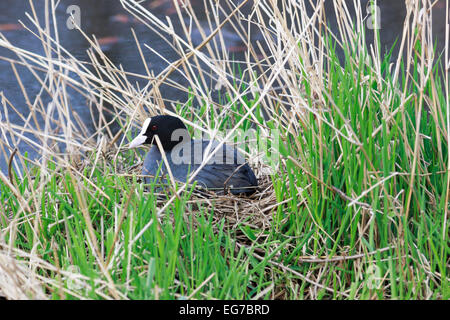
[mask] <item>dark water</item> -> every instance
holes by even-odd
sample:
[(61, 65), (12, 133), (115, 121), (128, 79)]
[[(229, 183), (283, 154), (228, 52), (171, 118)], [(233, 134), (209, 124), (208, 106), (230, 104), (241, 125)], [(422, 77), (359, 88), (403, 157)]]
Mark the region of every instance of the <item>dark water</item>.
[[(87, 35), (94, 34), (102, 45), (103, 50), (116, 65), (121, 64), (126, 71), (142, 74), (144, 69), (140, 58), (130, 29), (134, 28), (141, 43), (145, 43), (157, 50), (159, 54), (169, 61), (175, 61), (178, 57), (163, 39), (133, 18), (122, 6), (118, 0), (61, 0), (57, 9), (57, 20), (62, 45), (73, 55), (83, 60), (87, 60), (86, 51), (89, 47), (88, 42), (75, 30), (65, 28), (68, 17), (66, 10), (69, 5), (79, 5), (81, 16), (81, 26)], [(27, 26), (32, 26), (25, 13), (31, 13), (29, 2), (25, 0), (0, 0), (0, 31), (12, 44), (43, 55), (42, 45), (33, 35), (18, 24), (18, 20), (24, 21)], [(381, 40), (382, 48), (390, 48), (396, 39), (401, 36), (405, 10), (404, 0), (380, 0), (379, 4), (381, 15)], [(14, 76), (9, 62), (0, 59), (0, 90), (11, 103), (27, 116), (29, 109), (26, 105), (26, 101)], [(439, 0), (433, 13), (433, 26), (438, 50), (443, 50), (445, 43), (445, 0)], [(158, 0), (151, 0), (142, 2), (152, 13), (161, 18), (167, 16), (172, 17), (174, 22), (178, 20), (176, 11), (172, 1)], [(71, 106), (84, 120), (87, 127), (92, 129), (92, 119), (84, 98), (74, 91), (69, 91), (71, 98)], [(25, 68), (18, 66), (17, 68), (29, 96), (29, 100), (33, 102), (40, 89), (40, 84)], [(231, 27), (225, 29), (226, 49), (237, 57), (246, 49)], [(167, 63), (155, 54), (145, 49), (145, 59), (156, 75), (167, 67)], [(186, 93), (166, 86), (161, 88), (162, 98), (183, 102), (187, 99)], [(192, 4), (202, 19), (201, 23), (206, 25), (206, 14), (201, 0), (191, 0)], [(44, 0), (38, 0), (34, 2), (39, 20), (44, 22)], [(332, 3), (326, 0), (327, 13), (332, 29), (336, 26), (333, 16)], [(20, 115), (9, 109), (9, 119), (14, 123), (23, 124)], [(187, 81), (180, 75), (175, 73), (170, 77), (174, 81), (186, 87)], [(17, 59), (12, 53), (0, 46), (0, 57)], [(21, 142), (19, 149), (20, 153), (28, 152), (35, 156), (35, 151)], [(194, 29), (194, 45), (198, 45), (201, 41), (200, 33)], [(0, 170), (5, 171), (7, 161), (0, 156)], [(51, 98), (42, 93), (42, 99), (47, 102)], [(366, 8), (367, 0), (361, 0), (362, 7)], [(372, 41), (372, 33), (368, 33), (368, 41)], [(243, 10), (248, 12), (252, 8), (248, 6)], [(180, 29), (180, 25), (175, 23), (173, 27)], [(3, 106), (0, 111), (4, 119)], [(41, 118), (37, 120), (43, 123), (45, 119)], [(352, 8), (352, 1), (347, 1)], [(259, 37), (255, 33), (255, 41)]]

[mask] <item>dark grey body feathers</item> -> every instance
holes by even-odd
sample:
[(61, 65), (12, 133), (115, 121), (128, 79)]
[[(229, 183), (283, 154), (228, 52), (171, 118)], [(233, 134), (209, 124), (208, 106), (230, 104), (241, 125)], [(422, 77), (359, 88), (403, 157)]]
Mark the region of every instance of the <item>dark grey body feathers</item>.
[[(223, 144), (219, 150), (193, 179), (204, 188), (213, 190), (219, 193), (223, 193), (224, 187), (233, 194), (237, 194), (244, 193), (249, 194), (255, 192), (257, 185), (257, 180), (255, 175), (251, 169), (245, 161), (244, 157), (233, 147)], [(212, 152), (219, 143), (217, 141), (201, 140), (191, 140), (184, 143), (181, 143), (166, 154), (167, 161), (170, 167), (175, 180), (182, 182), (187, 182), (189, 176), (199, 168), (203, 160), (203, 157), (207, 157), (206, 151)], [(161, 164), (160, 176), (168, 173), (160, 152), (157, 146), (153, 145), (145, 158), (142, 173), (145, 175), (157, 176), (156, 175)]]

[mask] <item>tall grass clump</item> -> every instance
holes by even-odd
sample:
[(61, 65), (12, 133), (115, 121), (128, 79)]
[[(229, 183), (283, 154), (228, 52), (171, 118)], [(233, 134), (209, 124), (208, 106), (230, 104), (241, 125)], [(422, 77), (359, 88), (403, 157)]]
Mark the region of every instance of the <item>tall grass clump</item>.
[[(144, 56), (158, 51), (130, 31), (136, 42), (136, 58), (143, 61), (143, 74), (131, 73), (113, 64), (101, 50), (96, 39), (78, 30), (90, 42), (89, 61), (80, 61), (60, 45), (57, 25), (51, 22), (56, 10), (56, 1), (47, 0), (45, 21), (38, 20), (33, 0), (24, 27), (42, 41), (43, 53), (25, 51), (2, 36), (0, 45), (15, 54), (8, 71), (26, 98), (28, 113), (19, 112), (5, 94), (1, 93), (2, 114), (0, 150), (8, 161), (9, 173), (0, 173), (0, 295), (7, 298), (86, 299), (449, 299), (449, 219), (450, 162), (448, 144), (450, 136), (449, 89), (449, 43), (442, 54), (434, 50), (432, 31), (432, 1), (406, 1), (407, 11), (403, 32), (395, 47), (386, 52), (380, 47), (378, 30), (367, 30), (360, 2), (354, 1), (351, 8), (343, 1), (333, 1), (338, 29), (330, 31), (323, 1), (319, 1), (308, 11), (309, 1), (240, 1), (207, 1), (208, 28), (201, 24), (189, 1), (182, 7), (174, 0), (183, 32), (177, 35), (170, 20), (161, 20), (136, 0), (121, 0), (124, 9), (150, 29), (157, 32), (180, 57), (159, 74), (152, 73)], [(255, 168), (260, 184), (259, 192), (248, 198), (205, 194), (188, 184), (172, 184), (164, 188), (154, 183), (144, 185), (140, 176), (143, 155), (127, 149), (126, 143), (146, 117), (163, 113), (182, 116), (191, 130), (201, 130), (217, 139), (226, 129), (225, 143), (234, 131), (256, 129), (258, 139), (269, 137), (272, 131), (280, 132), (279, 144), (272, 143), (272, 151), (278, 149), (276, 167), (260, 162)], [(86, 108), (94, 117), (95, 131), (88, 130), (78, 114), (71, 109), (69, 88), (86, 97)], [(231, 60), (222, 34), (225, 27), (237, 33), (247, 47), (243, 61)], [(51, 101), (28, 95), (16, 67), (26, 67)], [(188, 93), (189, 100), (177, 103), (166, 100), (159, 87), (166, 84)], [(193, 27), (199, 29), (204, 41), (195, 46), (190, 36)], [(170, 77), (175, 71), (190, 83), (183, 88)], [(36, 158), (28, 157), (19, 147), (25, 145), (40, 155)], [(212, 93), (220, 88), (222, 104), (216, 104)], [(12, 112), (20, 117), (20, 125), (9, 120)], [(366, 43), (367, 32), (374, 32), (374, 43)], [(243, 146), (248, 157), (262, 156)], [(136, 84), (136, 79), (148, 81), (144, 88)], [(249, 15), (243, 15), (242, 6), (250, 6)], [(121, 129), (117, 132), (111, 129), (113, 124)], [(259, 41), (252, 39), (259, 32)]]

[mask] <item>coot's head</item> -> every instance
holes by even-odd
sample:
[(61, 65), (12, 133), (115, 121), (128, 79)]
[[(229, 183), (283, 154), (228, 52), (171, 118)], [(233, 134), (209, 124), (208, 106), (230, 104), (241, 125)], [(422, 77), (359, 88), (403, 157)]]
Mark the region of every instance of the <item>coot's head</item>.
[(159, 115), (151, 118), (147, 118), (144, 123), (140, 134), (129, 143), (129, 148), (134, 148), (144, 144), (157, 144), (154, 138), (157, 134), (165, 151), (169, 151), (180, 142), (189, 139), (189, 134), (185, 125), (179, 118), (167, 115)]

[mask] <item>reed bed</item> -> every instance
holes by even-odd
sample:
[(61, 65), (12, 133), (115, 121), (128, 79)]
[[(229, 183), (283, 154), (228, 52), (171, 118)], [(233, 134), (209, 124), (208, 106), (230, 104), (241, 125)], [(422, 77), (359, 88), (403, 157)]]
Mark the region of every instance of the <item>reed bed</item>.
[[(432, 299), (449, 299), (449, 258), (448, 221), (450, 186), (448, 141), (450, 137), (449, 80), (450, 55), (448, 41), (442, 54), (434, 50), (432, 32), (432, 1), (406, 1), (407, 12), (402, 36), (393, 50), (385, 52), (380, 46), (377, 30), (366, 29), (368, 17), (358, 1), (333, 1), (339, 30), (329, 30), (323, 1), (244, 1), (207, 1), (208, 26), (203, 25), (189, 2), (174, 2), (184, 34), (175, 34), (172, 20), (161, 20), (141, 1), (120, 0), (124, 10), (162, 37), (180, 58), (156, 75), (146, 63), (146, 54), (159, 52), (131, 31), (136, 43), (136, 59), (142, 59), (142, 74), (131, 73), (110, 61), (95, 38), (78, 29), (90, 43), (89, 61), (80, 61), (61, 46), (55, 16), (57, 1), (45, 0), (46, 19), (39, 21), (33, 0), (23, 26), (42, 42), (42, 53), (26, 51), (0, 35), (0, 46), (13, 52), (17, 58), (0, 57), (11, 65), (8, 71), (24, 95), (29, 112), (20, 112), (1, 91), (0, 151), (8, 163), (8, 173), (0, 172), (0, 295), (9, 299)], [(263, 162), (254, 167), (261, 186), (250, 198), (204, 192), (187, 183), (163, 188), (155, 183), (144, 184), (140, 171), (143, 156), (126, 145), (145, 118), (161, 113), (182, 116), (191, 131), (199, 130), (227, 144), (235, 131), (255, 128), (258, 137), (269, 137), (273, 130), (280, 132), (279, 157), (275, 168)], [(226, 48), (223, 32), (227, 27), (235, 32), (247, 47), (243, 61), (233, 60)], [(70, 88), (86, 98), (86, 108), (92, 115), (95, 130), (90, 130), (71, 106)], [(17, 66), (29, 69), (40, 88), (40, 94), (32, 97), (22, 83)], [(165, 99), (160, 86), (164, 84), (188, 93), (188, 101), (177, 102)], [(182, 86), (170, 78), (176, 72), (189, 81), (189, 87)], [(194, 27), (202, 34), (202, 42), (196, 46), (191, 36)], [(375, 42), (367, 46), (367, 32), (375, 32)], [(24, 153), (25, 146), (40, 156), (33, 158)], [(212, 97), (216, 90), (221, 90), (221, 104)], [(20, 118), (20, 124), (10, 121), (12, 113)], [(140, 87), (135, 79), (147, 80), (147, 85)], [(245, 5), (252, 9), (245, 15), (242, 9)], [(254, 150), (242, 149), (250, 156)]]

